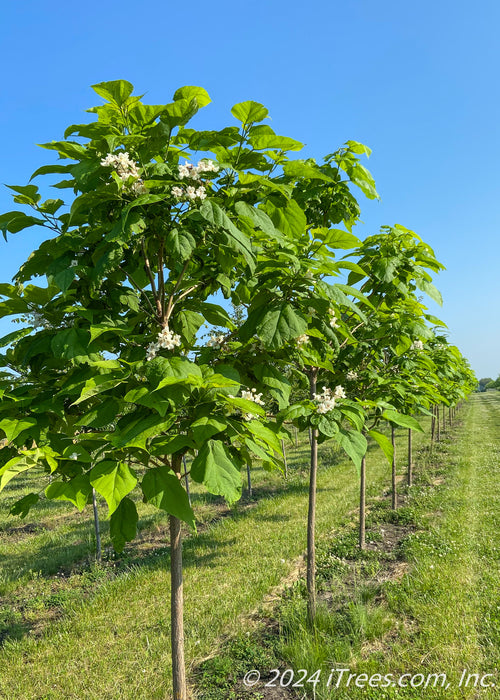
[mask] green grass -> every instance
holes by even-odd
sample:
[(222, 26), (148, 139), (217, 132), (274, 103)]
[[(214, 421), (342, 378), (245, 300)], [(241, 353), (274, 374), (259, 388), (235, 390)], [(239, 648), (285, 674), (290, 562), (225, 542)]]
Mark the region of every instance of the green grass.
[[(281, 629), (278, 645), (273, 652), (281, 658), (279, 668), (322, 670), (323, 674), (313, 693), (311, 684), (307, 694), (309, 698), (348, 700), (359, 698), (488, 698), (498, 697), (498, 688), (474, 688), (474, 676), (467, 687), (457, 688), (463, 674), (494, 674), (484, 682), (500, 684), (498, 673), (500, 657), (500, 582), (499, 555), (500, 493), (499, 488), (500, 396), (497, 392), (474, 396), (465, 411), (464, 426), (451, 441), (448, 434), (431, 457), (419, 461), (419, 478), (408, 502), (396, 513), (391, 512), (386, 502), (372, 501), (366, 540), (373, 542), (380, 541), (381, 530), (397, 527), (402, 541), (391, 551), (372, 550), (363, 553), (356, 549), (356, 533), (348, 526), (337, 536), (321, 543), (318, 555), (318, 579), (322, 600), (314, 633), (307, 628), (304, 584), (299, 582), (284, 597), (277, 611), (277, 620)], [(327, 687), (329, 668), (349, 668), (352, 674), (386, 675), (447, 673), (448, 688), (427, 688), (369, 687), (365, 681), (363, 689), (341, 682), (338, 688)], [(399, 570), (402, 575), (386, 576)]]
[[(12, 519), (2, 520), (2, 601), (6, 610), (2, 624), (7, 630), (1, 652), (0, 697), (19, 698), (63, 698), (94, 699), (129, 698), (151, 700), (170, 697), (169, 589), (168, 552), (165, 541), (166, 517), (141, 506), (141, 542), (128, 548), (123, 558), (106, 562), (102, 568), (91, 569), (92, 532), (91, 515), (88, 507), (81, 516), (62, 504), (43, 504), (26, 523), (16, 521), (16, 526), (27, 524), (41, 529), (12, 535)], [(248, 623), (248, 615), (260, 605), (264, 597), (290, 573), (298, 556), (305, 551), (308, 442), (302, 439), (298, 449), (289, 450), (290, 477), (287, 485), (279, 475), (255, 470), (255, 501), (238, 504), (229, 516), (219, 500), (194, 492), (196, 514), (203, 524), (197, 536), (189, 536), (185, 543), (185, 617), (187, 661), (191, 671), (203, 657), (211, 656), (225, 638), (240, 634)], [(356, 508), (358, 481), (353, 465), (339, 459), (339, 453), (327, 444), (323, 447), (318, 494), (318, 533), (327, 533), (349, 519), (348, 513)], [(375, 494), (390, 484), (390, 470), (378, 452), (372, 452), (369, 468), (370, 489)], [(27, 491), (27, 483), (18, 482), (18, 492), (6, 492), (11, 502)]]

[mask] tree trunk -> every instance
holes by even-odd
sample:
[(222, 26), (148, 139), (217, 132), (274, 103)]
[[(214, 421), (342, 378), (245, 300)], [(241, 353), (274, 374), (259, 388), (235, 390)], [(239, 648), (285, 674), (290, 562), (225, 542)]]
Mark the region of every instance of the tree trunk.
[(361, 463), (360, 484), (359, 516), (359, 545), (360, 549), (365, 549), (365, 521), (366, 483), (366, 454), (362, 459)]
[[(309, 625), (313, 628), (315, 620), (316, 612), (315, 545), (316, 492), (317, 474), (317, 463), (318, 447), (317, 442), (318, 432), (315, 428), (310, 431), (311, 446), (309, 491), (308, 517), (307, 532), (307, 590), (308, 594), (307, 611), (307, 617)], [(310, 383), (310, 392), (311, 400), (316, 392), (316, 383), (318, 370), (314, 367), (309, 375)]]
[(183, 454), (182, 460), (184, 471), (184, 475), (186, 491), (187, 492), (188, 500), (190, 506), (192, 505), (190, 492), (189, 481), (189, 477), (187, 471), (186, 457)]
[(439, 406), (436, 406), (436, 425), (437, 433), (436, 438), (439, 443), (440, 440), (440, 417)]
[(294, 425), (295, 442), (295, 447), (298, 448), (298, 431), (296, 427)]
[(393, 510), (397, 509), (397, 493), (396, 470), (396, 454), (395, 433), (395, 429), (394, 425), (391, 425), (391, 440), (393, 449), (392, 468), (392, 500), (391, 504)]
[(433, 404), (432, 408), (431, 423), (431, 446), (434, 441), (435, 437), (436, 424), (435, 413), (435, 407)]
[[(170, 530), (170, 553), (171, 559), (170, 563), (171, 575), (171, 636), (172, 658), (173, 700), (188, 700), (185, 669), (184, 652), (183, 600), (183, 578), (181, 521), (170, 514), (169, 518)], [(173, 455), (172, 462), (173, 469), (181, 479), (181, 458)]]
[(413, 471), (412, 448), (412, 431), (411, 427), (408, 431), (408, 462), (407, 483), (408, 487), (411, 487), (413, 482)]
[(101, 545), (100, 528), (99, 519), (97, 505), (96, 492), (94, 488), (92, 490), (92, 498), (94, 521), (94, 526), (96, 542), (96, 561), (100, 564), (102, 560), (102, 552)]
[(285, 480), (288, 476), (288, 470), (286, 453), (285, 442), (282, 438), (281, 443), (281, 445), (283, 454), (285, 473)]
[(442, 411), (442, 422), (443, 420), (442, 427), (442, 432), (444, 433), (446, 430), (446, 412), (445, 407), (443, 404)]
[(252, 496), (252, 491), (251, 472), (249, 463), (247, 463), (247, 485), (248, 497), (251, 498)]

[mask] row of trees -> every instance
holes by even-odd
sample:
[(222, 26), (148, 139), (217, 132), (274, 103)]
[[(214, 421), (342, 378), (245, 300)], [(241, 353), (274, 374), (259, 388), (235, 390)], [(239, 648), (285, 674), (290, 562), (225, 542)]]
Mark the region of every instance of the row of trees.
[[(144, 500), (168, 512), (170, 521), (173, 684), (175, 700), (187, 698), (183, 655), (181, 522), (196, 526), (183, 478), (189, 456), (189, 477), (232, 503), (241, 495), (241, 468), (257, 459), (272, 467), (283, 468), (282, 441), (291, 422), (312, 434), (308, 529), (309, 621), (315, 616), (314, 523), (318, 442), (332, 439), (339, 443), (364, 475), (367, 437), (373, 438), (393, 462), (393, 444), (378, 428), (381, 420), (418, 430), (416, 415), (438, 404), (454, 405), (469, 392), (474, 381), (466, 362), (438, 331), (444, 325), (427, 312), (419, 293), (440, 299), (431, 277), (443, 267), (419, 236), (398, 225), (362, 242), (351, 232), (361, 213), (353, 188), (370, 198), (378, 197), (373, 179), (360, 160), (371, 151), (353, 140), (318, 162), (291, 158), (303, 144), (276, 134), (266, 122), (267, 108), (252, 101), (237, 104), (230, 111), (238, 124), (214, 131), (188, 128), (188, 121), (211, 100), (201, 87), (181, 87), (168, 105), (145, 105), (125, 80), (93, 86), (105, 103), (91, 110), (96, 120), (67, 128), (64, 140), (44, 144), (64, 161), (39, 168), (31, 178), (63, 176), (52, 185), (70, 197), (43, 200), (36, 185), (11, 186), (20, 208), (0, 216), (4, 237), (36, 225), (47, 229), (50, 237), (28, 258), (11, 283), (0, 284), (0, 315), (23, 321), (20, 328), (3, 338), (0, 425), (8, 445), (0, 453), (0, 489), (22, 471), (51, 476), (43, 495), (69, 501), (82, 510), (96, 491), (108, 502), (111, 540), (118, 551), (135, 536), (138, 517), (132, 494), (138, 488)], [(25, 515), (42, 495), (35, 490), (15, 504), (11, 512)], [(242, 310), (239, 324), (217, 300), (221, 296)], [(200, 340), (204, 324), (215, 330), (208, 344)], [(40, 275), (47, 284), (32, 283)]]

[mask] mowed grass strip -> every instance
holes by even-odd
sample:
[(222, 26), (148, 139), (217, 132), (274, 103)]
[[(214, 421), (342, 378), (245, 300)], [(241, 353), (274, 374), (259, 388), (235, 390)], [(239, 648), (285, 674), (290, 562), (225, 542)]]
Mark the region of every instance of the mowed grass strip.
[[(93, 599), (67, 605), (64, 620), (51, 624), (42, 638), (34, 639), (27, 636), (18, 641), (6, 641), (1, 652), (0, 696), (12, 699), (58, 699), (99, 700), (115, 699), (153, 700), (171, 696), (168, 555), (163, 554), (101, 585)], [(290, 484), (258, 502), (253, 508), (236, 509), (231, 516), (219, 519), (198, 535), (187, 538), (184, 547), (186, 655), (191, 662), (211, 654), (221, 639), (238, 631), (241, 626), (241, 617), (257, 607), (268, 592), (288, 574), (296, 558), (305, 551), (306, 537), (307, 484), (305, 476), (308, 448), (304, 442), (290, 460), (303, 466), (302, 478), (292, 478)], [(357, 505), (358, 479), (353, 465), (346, 461), (320, 472), (319, 478), (317, 527), (319, 535), (338, 526)], [(371, 450), (368, 467), (370, 490), (377, 494), (390, 483), (390, 468), (378, 450)], [(323, 464), (332, 463), (332, 448), (325, 444)], [(402, 455), (406, 441), (406, 431), (401, 431), (398, 440)], [(417, 443), (427, 440), (427, 436), (419, 436)], [(37, 567), (34, 555), (33, 568)]]

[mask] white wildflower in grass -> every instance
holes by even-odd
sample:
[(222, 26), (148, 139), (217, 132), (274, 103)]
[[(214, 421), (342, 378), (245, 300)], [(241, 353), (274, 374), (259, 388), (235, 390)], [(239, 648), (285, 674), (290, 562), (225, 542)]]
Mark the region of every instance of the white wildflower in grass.
[(416, 340), (411, 344), (410, 349), (420, 351), (424, 349), (424, 345), (422, 341), (420, 340)]
[(358, 379), (358, 373), (355, 371), (349, 370), (351, 371), (348, 371), (346, 376), (347, 380), (352, 381)]
[(181, 345), (181, 339), (180, 335), (174, 333), (167, 328), (169, 327), (164, 327), (157, 337), (156, 341), (150, 343), (147, 348), (146, 358), (148, 361), (153, 359), (158, 353), (160, 349), (172, 350)]
[(305, 344), (308, 343), (309, 339), (309, 336), (306, 334), (302, 334), (296, 338), (296, 345), (300, 347)]
[(331, 389), (325, 386), (322, 387), (322, 393), (313, 395), (313, 399), (317, 404), (317, 412), (320, 414), (325, 414), (333, 410), (336, 404), (336, 400), (339, 399), (346, 398), (345, 391), (339, 384), (332, 393)]
[(330, 308), (328, 312), (330, 317), (329, 321), (329, 325), (333, 328), (337, 328), (339, 327), (337, 318), (336, 313), (334, 309)]

